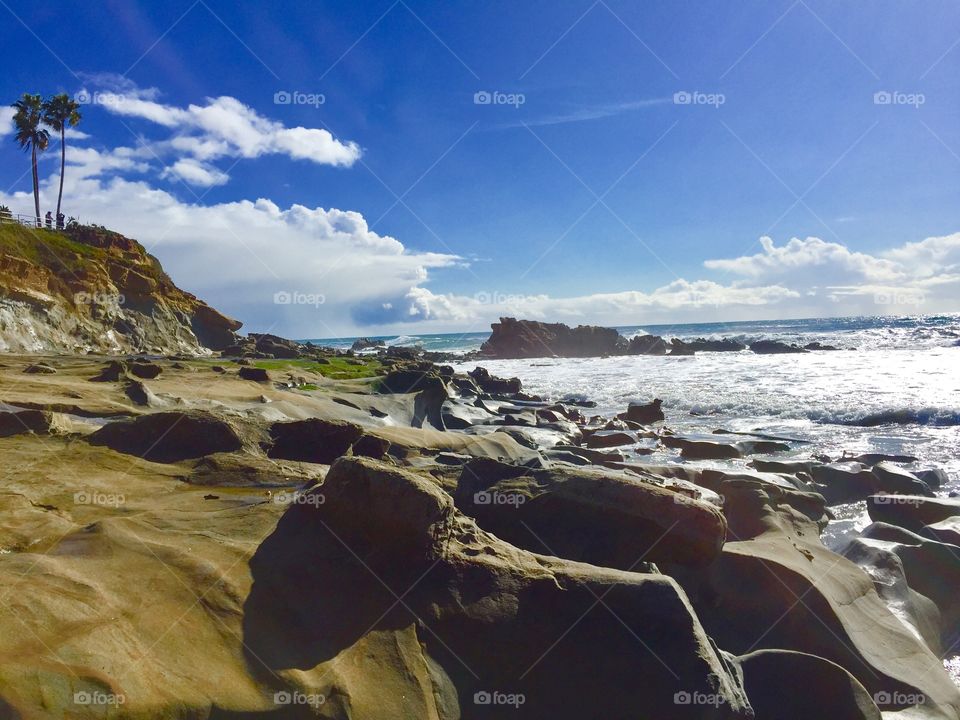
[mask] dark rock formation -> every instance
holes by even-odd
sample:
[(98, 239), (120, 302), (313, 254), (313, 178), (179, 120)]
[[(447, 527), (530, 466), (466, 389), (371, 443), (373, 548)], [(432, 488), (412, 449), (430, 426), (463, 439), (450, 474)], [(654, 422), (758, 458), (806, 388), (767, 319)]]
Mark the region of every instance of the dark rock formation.
[(481, 346), (481, 355), (498, 358), (569, 357), (588, 357), (617, 354), (624, 354), (628, 346), (627, 342), (615, 329), (592, 326), (579, 326), (575, 328), (559, 323), (548, 323), (510, 318), (500, 318), (500, 323), (492, 323), (492, 336)]
[(662, 400), (655, 399), (648, 404), (630, 403), (626, 412), (620, 413), (617, 417), (623, 420), (639, 423), (645, 425), (657, 422), (663, 421), (665, 418), (662, 408)]
[(246, 366), (239, 368), (239, 377), (243, 379), (258, 382), (270, 382), (271, 379), (267, 370), (261, 368)]
[(790, 344), (778, 341), (768, 340), (761, 340), (750, 343), (750, 350), (757, 354), (779, 354), (804, 353), (808, 351), (794, 344)]
[(105, 446), (122, 453), (138, 456), (151, 461), (168, 463), (197, 458), (215, 453), (236, 451), (242, 447), (242, 441), (235, 427), (225, 420), (210, 414), (196, 411), (170, 411), (144, 415), (131, 419), (112, 422), (86, 438), (91, 445)]
[(726, 522), (718, 508), (658, 486), (608, 472), (565, 469), (530, 471), (524, 469), (500, 474), (487, 472), (474, 461), (465, 466), (459, 480), (455, 497), (458, 508), (476, 519), (481, 527), (520, 547), (597, 565), (625, 570), (637, 570), (642, 562), (670, 562), (705, 566), (716, 558), (722, 548), (726, 532)]
[(349, 452), (353, 444), (361, 438), (363, 431), (360, 426), (344, 421), (325, 420), (316, 418), (306, 420), (274, 423), (270, 428), (271, 445), (267, 455), (272, 458), (328, 464)]

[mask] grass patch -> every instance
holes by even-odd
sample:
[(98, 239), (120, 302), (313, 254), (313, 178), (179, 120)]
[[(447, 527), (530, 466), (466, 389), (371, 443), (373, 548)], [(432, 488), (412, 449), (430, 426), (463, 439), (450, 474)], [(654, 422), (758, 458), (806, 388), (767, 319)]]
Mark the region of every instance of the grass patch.
[(329, 378), (343, 380), (368, 378), (383, 374), (383, 367), (379, 360), (330, 357), (324, 365), (311, 359), (289, 359), (253, 360), (253, 366), (269, 370), (282, 370), (288, 368), (297, 368), (312, 371)]
[(77, 271), (86, 267), (90, 260), (103, 259), (107, 253), (99, 248), (72, 240), (63, 233), (41, 229), (29, 228), (18, 224), (4, 223), (0, 225), (0, 253), (22, 258), (36, 265), (45, 266), (57, 270)]

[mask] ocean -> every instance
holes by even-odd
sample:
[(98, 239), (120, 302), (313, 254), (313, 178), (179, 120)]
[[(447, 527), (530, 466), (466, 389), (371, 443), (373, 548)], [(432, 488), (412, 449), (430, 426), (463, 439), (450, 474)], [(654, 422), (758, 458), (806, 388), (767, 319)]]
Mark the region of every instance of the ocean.
[[(631, 403), (662, 399), (667, 425), (683, 433), (705, 433), (718, 429), (767, 433), (796, 439), (795, 450), (781, 456), (801, 459), (821, 452), (835, 458), (869, 452), (913, 455), (916, 468), (943, 467), (951, 477), (943, 492), (960, 492), (960, 318), (959, 314), (918, 317), (867, 317), (677, 325), (648, 325), (616, 328), (626, 337), (649, 333), (671, 338), (733, 338), (748, 343), (762, 338), (804, 344), (817, 341), (842, 349), (794, 355), (758, 355), (748, 352), (705, 352), (690, 356), (634, 356), (576, 359), (475, 360), (454, 365), (461, 372), (481, 364), (493, 374), (521, 378), (525, 390), (552, 400), (587, 399), (598, 403), (590, 412), (611, 417)], [(388, 345), (420, 346), (427, 350), (461, 353), (478, 349), (489, 333), (383, 337)], [(863, 503), (835, 508), (838, 517), (823, 538), (828, 545), (839, 546), (848, 534), (869, 524)], [(651, 462), (689, 462), (694, 465), (727, 468), (743, 466), (746, 461), (682, 461), (674, 450), (663, 449), (642, 459)], [(313, 339), (315, 344), (349, 347), (352, 339)]]

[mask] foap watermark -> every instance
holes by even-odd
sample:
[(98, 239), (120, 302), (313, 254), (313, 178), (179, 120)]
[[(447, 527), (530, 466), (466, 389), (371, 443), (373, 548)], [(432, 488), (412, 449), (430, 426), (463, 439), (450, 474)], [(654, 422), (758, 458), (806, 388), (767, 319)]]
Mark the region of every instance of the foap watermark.
[(884, 90), (875, 92), (873, 96), (873, 103), (876, 105), (910, 106), (916, 109), (925, 104), (926, 100), (924, 93), (910, 93), (898, 91), (888, 91)]
[(274, 105), (302, 105), (311, 106), (317, 109), (326, 102), (325, 94), (319, 93), (303, 92), (298, 90), (286, 91), (288, 90), (281, 90), (274, 93), (273, 98)]
[(496, 305), (517, 306), (526, 304), (537, 298), (534, 296), (519, 294), (513, 294), (498, 292), (487, 292), (483, 291), (475, 294), (474, 299), (478, 304), (485, 305)]
[(473, 494), (473, 502), (477, 505), (501, 505), (512, 506), (517, 508), (525, 503), (527, 499), (523, 494), (506, 492), (492, 491), (480, 491)]
[(904, 707), (909, 706), (924, 705), (927, 700), (926, 696), (921, 693), (906, 693), (898, 691), (893, 692), (883, 691), (879, 691), (873, 695), (873, 700), (878, 707), (891, 706)]
[(125, 695), (118, 693), (109, 693), (97, 690), (98, 691), (78, 691), (73, 694), (73, 702), (76, 705), (89, 706), (116, 706), (123, 705), (126, 700)]
[(690, 705), (718, 707), (726, 703), (726, 699), (722, 693), (707, 693), (699, 691), (679, 691), (674, 694), (674, 705)]
[(919, 506), (924, 502), (925, 498), (892, 494), (881, 491), (874, 495), (874, 503), (880, 505), (894, 505)]
[(710, 107), (718, 108), (726, 103), (726, 98), (724, 94), (720, 93), (707, 93), (696, 90), (692, 91), (679, 91), (674, 93), (673, 98), (673, 104), (679, 105), (712, 106)]
[(310, 293), (295, 291), (279, 291), (274, 293), (273, 300), (274, 304), (281, 305), (310, 305), (318, 307), (326, 302), (325, 295), (318, 293)]
[(900, 291), (879, 292), (874, 294), (874, 302), (878, 305), (890, 305), (894, 306), (909, 305), (921, 305), (925, 303), (925, 297), (923, 293), (915, 291), (904, 290)]
[(118, 293), (96, 292), (78, 292), (74, 294), (74, 304), (79, 305), (121, 306), (125, 303), (125, 295)]
[(502, 105), (511, 106), (517, 109), (527, 101), (523, 93), (506, 93), (498, 91), (488, 91), (482, 90), (474, 93), (473, 100), (475, 105)]
[(525, 695), (521, 693), (508, 693), (496, 691), (479, 691), (474, 694), (473, 699), (475, 705), (492, 706), (511, 706), (516, 710), (525, 703)]
[(116, 493), (105, 493), (93, 491), (82, 491), (74, 494), (73, 499), (75, 505), (92, 505), (110, 507), (116, 508), (125, 503), (125, 495)]
[(325, 496), (320, 493), (286, 492), (282, 491), (272, 496), (272, 501), (274, 504), (287, 505), (307, 505), (318, 506), (325, 503)]
[(74, 101), (81, 105), (94, 105), (111, 106), (115, 107), (123, 104), (132, 99), (122, 93), (103, 91), (89, 91), (85, 89), (78, 92), (74, 95)]
[(316, 708), (324, 704), (326, 700), (325, 695), (317, 693), (305, 693), (298, 691), (279, 691), (274, 693), (273, 700), (275, 705), (281, 705), (285, 706), (294, 705), (304, 705)]

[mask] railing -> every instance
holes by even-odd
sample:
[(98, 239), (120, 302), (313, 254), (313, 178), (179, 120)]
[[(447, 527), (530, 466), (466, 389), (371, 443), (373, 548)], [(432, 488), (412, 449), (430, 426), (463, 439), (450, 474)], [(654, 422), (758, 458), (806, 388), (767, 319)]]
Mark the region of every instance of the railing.
[(64, 228), (57, 228), (55, 220), (51, 219), (49, 225), (44, 217), (37, 218), (33, 215), (29, 215), (9, 213), (0, 213), (0, 224), (18, 224), (26, 227), (33, 228), (63, 229)]

